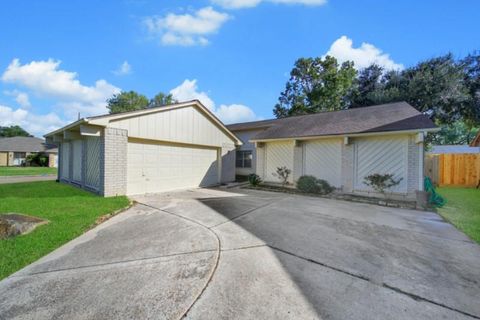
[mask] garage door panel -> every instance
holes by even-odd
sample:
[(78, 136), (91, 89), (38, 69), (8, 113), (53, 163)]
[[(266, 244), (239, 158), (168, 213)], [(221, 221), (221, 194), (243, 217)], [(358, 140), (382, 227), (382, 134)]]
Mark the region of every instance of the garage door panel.
[(390, 137), (388, 138), (368, 138), (358, 139), (355, 144), (355, 189), (363, 191), (372, 191), (372, 189), (364, 183), (364, 178), (369, 175), (377, 173), (382, 174), (393, 174), (396, 180), (401, 179), (401, 183), (388, 191), (399, 192), (406, 192), (407, 188), (407, 155), (408, 139), (404, 137)]
[(217, 153), (217, 149), (208, 149), (176, 146), (159, 144), (145, 144), (138, 142), (129, 142), (128, 147), (127, 194), (133, 194), (161, 192), (176, 189), (214, 185), (218, 183), (218, 176)]
[[(293, 171), (293, 144), (289, 141), (284, 142), (270, 142), (266, 144), (265, 149), (265, 171), (263, 179), (270, 182), (280, 182), (279, 178), (275, 176), (277, 168), (284, 166)], [(290, 175), (288, 180), (292, 184), (292, 175)]]
[(305, 154), (304, 164), (305, 175), (312, 175), (320, 179), (323, 179), (327, 181), (332, 185), (336, 187), (341, 187), (341, 151), (342, 141), (338, 139), (323, 139), (318, 141), (306, 142), (304, 146)]

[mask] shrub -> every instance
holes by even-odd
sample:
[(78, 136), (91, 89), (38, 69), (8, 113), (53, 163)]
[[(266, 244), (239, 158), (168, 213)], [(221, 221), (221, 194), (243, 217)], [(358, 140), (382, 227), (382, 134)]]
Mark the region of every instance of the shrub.
[(326, 194), (331, 193), (334, 189), (327, 181), (313, 177), (315, 176), (305, 175), (307, 176), (302, 176), (298, 179), (297, 184), (297, 189), (303, 192), (308, 193)]
[(277, 177), (281, 180), (282, 186), (286, 186), (284, 185), (288, 184), (288, 178), (291, 172), (291, 170), (284, 166), (282, 167), (277, 167), (276, 171), (277, 172), (272, 174)]
[(249, 182), (251, 186), (258, 186), (262, 181), (260, 177), (256, 174), (250, 174), (248, 177), (248, 182)]
[(374, 190), (383, 194), (384, 194), (386, 190), (391, 188), (392, 187), (397, 185), (401, 182), (403, 178), (396, 180), (393, 177), (395, 176), (392, 174), (382, 174), (376, 173), (368, 176), (364, 178), (364, 183), (369, 186), (373, 188)]
[(30, 166), (40, 166), (45, 167), (43, 166), (48, 166), (48, 155), (41, 153), (35, 153), (28, 155), (26, 158), (26, 164)]

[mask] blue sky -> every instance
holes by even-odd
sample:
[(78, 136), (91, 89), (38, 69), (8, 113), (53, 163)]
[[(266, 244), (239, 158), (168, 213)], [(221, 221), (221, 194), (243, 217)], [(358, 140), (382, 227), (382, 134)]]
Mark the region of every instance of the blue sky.
[(38, 136), (76, 119), (79, 113), (83, 116), (105, 113), (105, 100), (119, 90), (134, 90), (151, 97), (160, 91), (173, 93), (180, 100), (198, 98), (227, 123), (271, 118), (273, 107), (288, 78), (288, 74), (295, 60), (300, 57), (325, 55), (329, 53), (341, 60), (352, 59), (359, 68), (374, 61), (388, 68), (401, 68), (412, 65), (421, 60), (449, 52), (461, 57), (480, 47), (478, 13), (480, 9), (480, 1), (450, 0), (407, 1), (273, 0), (244, 0), (150, 1), (146, 0), (76, 1), (3, 1), (0, 17), (0, 125), (18, 124)]

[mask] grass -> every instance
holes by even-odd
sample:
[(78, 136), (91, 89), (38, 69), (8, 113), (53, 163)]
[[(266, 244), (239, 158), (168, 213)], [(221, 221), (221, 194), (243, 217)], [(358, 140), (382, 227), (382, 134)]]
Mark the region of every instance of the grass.
[(437, 189), (440, 194), (448, 200), (444, 207), (438, 209), (439, 214), (467, 235), (473, 240), (480, 244), (480, 189), (468, 188), (443, 187)]
[(82, 234), (94, 224), (97, 218), (125, 207), (129, 204), (129, 199), (123, 196), (108, 198), (104, 198), (74, 187), (50, 181), (40, 182), (9, 184), (0, 184), (0, 214), (12, 212), (25, 214), (49, 220), (49, 223), (39, 226), (31, 233), (0, 241), (0, 280), (25, 266), (33, 262), (62, 245)]
[(57, 168), (43, 167), (0, 167), (0, 176), (10, 176), (31, 175), (40, 175), (57, 174)]

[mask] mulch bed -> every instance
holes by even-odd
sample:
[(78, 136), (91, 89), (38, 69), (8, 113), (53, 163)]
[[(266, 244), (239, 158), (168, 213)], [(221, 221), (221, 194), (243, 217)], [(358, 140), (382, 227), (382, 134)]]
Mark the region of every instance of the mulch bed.
[(408, 201), (388, 199), (382, 199), (371, 197), (362, 196), (349, 194), (338, 193), (334, 192), (329, 194), (324, 195), (311, 193), (306, 193), (302, 192), (295, 188), (291, 187), (284, 187), (277, 185), (271, 185), (264, 184), (255, 187), (250, 185), (244, 186), (241, 188), (248, 189), (259, 190), (275, 192), (279, 192), (291, 194), (295, 194), (316, 197), (331, 199), (342, 200), (363, 203), (371, 204), (390, 207), (410, 209), (418, 209), (415, 201)]

